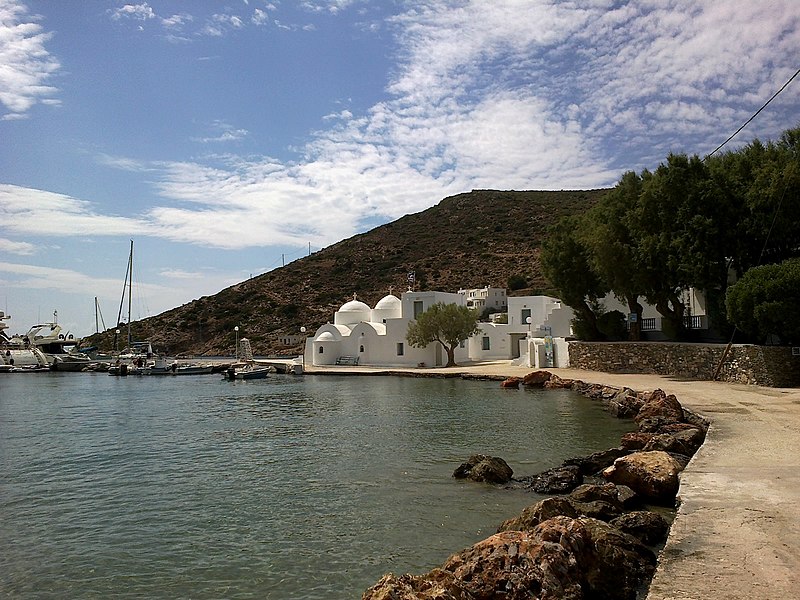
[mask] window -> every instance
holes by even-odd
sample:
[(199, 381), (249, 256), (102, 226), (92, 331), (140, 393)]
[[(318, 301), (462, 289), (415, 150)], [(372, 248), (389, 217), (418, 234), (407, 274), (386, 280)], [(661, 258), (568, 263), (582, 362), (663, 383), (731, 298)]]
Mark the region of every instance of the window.
[(404, 354), (404, 344), (402, 343), (397, 343), (397, 356), (403, 356)]
[(486, 351), (490, 350), (490, 339), (487, 335), (482, 338), (482, 350)]
[(362, 353), (365, 351), (363, 345), (360, 345), (359, 352)]
[(531, 318), (531, 309), (527, 308), (521, 310), (521, 324), (523, 325), (528, 324), (527, 318)]
[(323, 354), (324, 350), (325, 349), (321, 346), (320, 345), (318, 352), (319, 354)]
[(419, 316), (424, 312), (423, 301), (414, 301), (413, 305), (413, 309), (414, 319), (418, 319)]

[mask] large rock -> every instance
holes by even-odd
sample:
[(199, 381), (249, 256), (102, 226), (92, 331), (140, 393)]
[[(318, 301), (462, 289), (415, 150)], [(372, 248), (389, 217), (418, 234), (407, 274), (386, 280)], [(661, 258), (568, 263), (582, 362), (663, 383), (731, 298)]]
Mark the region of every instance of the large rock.
[(577, 466), (583, 475), (592, 475), (601, 471), (613, 464), (615, 460), (630, 453), (630, 450), (621, 447), (617, 447), (597, 452), (585, 457), (570, 458), (564, 461), (564, 466)]
[(610, 521), (611, 525), (626, 533), (635, 537), (643, 543), (650, 546), (658, 544), (665, 540), (669, 529), (669, 524), (665, 518), (656, 512), (650, 511), (633, 511), (621, 515)]
[(628, 388), (624, 388), (614, 395), (608, 402), (607, 409), (615, 416), (619, 418), (632, 418), (636, 416), (644, 404), (644, 399), (638, 394)]
[(633, 419), (639, 424), (645, 421), (650, 420), (662, 421), (666, 423), (671, 422), (680, 422), (684, 419), (684, 414), (682, 406), (674, 395), (667, 395), (663, 390), (657, 389), (651, 393)]
[(622, 513), (624, 502), (619, 493), (620, 488), (612, 483), (600, 484), (584, 484), (577, 487), (568, 496), (558, 496), (544, 499), (536, 504), (525, 508), (519, 515), (503, 522), (498, 528), (498, 532), (513, 530), (521, 530), (532, 529), (539, 524), (556, 516), (579, 517), (589, 517), (606, 521), (610, 521)]
[(664, 451), (643, 451), (634, 453), (616, 460), (612, 466), (603, 471), (603, 476), (608, 480), (614, 483), (628, 486), (641, 496), (652, 501), (673, 506), (675, 497), (678, 491), (679, 481), (678, 475), (683, 468), (677, 460)]
[(552, 375), (550, 372), (540, 370), (529, 373), (523, 377), (522, 381), (525, 386), (542, 387), (544, 383), (551, 379)]
[(456, 579), (452, 573), (437, 568), (425, 575), (415, 576), (408, 574), (397, 576), (391, 573), (387, 574), (375, 585), (364, 592), (361, 600), (470, 600), (474, 598)]
[(502, 458), (478, 454), (471, 456), (454, 471), (453, 477), (458, 478), (467, 478), (478, 482), (499, 483), (506, 483), (512, 479), (513, 471), (509, 466)]
[(574, 465), (567, 465), (565, 466), (553, 468), (533, 476), (520, 480), (535, 492), (541, 494), (559, 494), (568, 493), (583, 482), (583, 478), (579, 467)]
[(637, 588), (654, 572), (656, 559), (654, 554), (636, 539), (598, 520), (582, 517), (577, 519), (561, 516), (542, 522), (532, 530), (501, 532), (449, 558), (442, 568), (453, 573), (456, 578), (476, 600), (487, 600), (501, 597), (507, 600), (528, 600), (535, 598), (542, 600), (565, 600), (589, 598), (601, 600), (634, 600)]

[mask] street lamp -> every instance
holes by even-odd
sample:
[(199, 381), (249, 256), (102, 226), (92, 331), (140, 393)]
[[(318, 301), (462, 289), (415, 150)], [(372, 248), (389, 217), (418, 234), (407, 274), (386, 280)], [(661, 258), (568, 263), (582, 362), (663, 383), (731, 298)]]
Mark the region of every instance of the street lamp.
[(238, 325), (234, 327), (234, 329), (236, 338), (235, 353), (235, 357), (238, 362), (239, 356), (239, 346), (238, 348), (239, 340), (239, 327)]
[(306, 326), (300, 326), (300, 333), (303, 334), (301, 358), (303, 373), (305, 369), (305, 358), (306, 340), (305, 336), (306, 330)]
[(115, 351), (118, 351), (118, 338), (121, 330), (117, 329), (115, 331), (114, 343), (114, 347)]

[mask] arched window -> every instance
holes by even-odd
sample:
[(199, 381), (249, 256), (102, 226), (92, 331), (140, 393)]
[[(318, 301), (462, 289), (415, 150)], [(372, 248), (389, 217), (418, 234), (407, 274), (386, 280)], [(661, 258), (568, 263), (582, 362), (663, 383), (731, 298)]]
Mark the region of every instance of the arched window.
[(324, 352), (324, 348), (321, 346), (319, 346), (318, 354), (319, 352), (319, 354), (323, 354)]
[(362, 345), (360, 345), (360, 348), (359, 352), (362, 353), (364, 352), (364, 346)]

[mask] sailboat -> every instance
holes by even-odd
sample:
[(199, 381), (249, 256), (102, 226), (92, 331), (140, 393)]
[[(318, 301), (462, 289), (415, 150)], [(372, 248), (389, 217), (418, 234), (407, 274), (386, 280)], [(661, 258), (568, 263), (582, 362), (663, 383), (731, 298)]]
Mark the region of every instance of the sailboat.
[[(130, 249), (124, 285), (118, 314), (117, 323), (121, 325), (122, 312), (127, 293), (127, 343), (125, 348), (118, 356), (115, 362), (109, 368), (109, 374), (114, 375), (143, 374), (147, 369), (149, 373), (156, 366), (157, 358), (149, 341), (133, 341), (131, 333), (131, 315), (134, 242), (130, 239)], [(118, 342), (119, 327), (115, 332), (115, 349)]]

